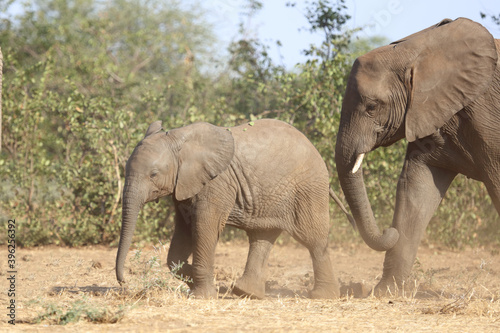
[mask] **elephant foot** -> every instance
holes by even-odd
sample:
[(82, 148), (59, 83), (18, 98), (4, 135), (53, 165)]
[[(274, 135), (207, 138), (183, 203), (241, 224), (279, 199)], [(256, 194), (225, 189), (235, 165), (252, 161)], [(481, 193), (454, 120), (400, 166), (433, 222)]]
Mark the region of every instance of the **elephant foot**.
[(254, 299), (263, 299), (265, 296), (265, 283), (261, 282), (257, 279), (252, 280), (247, 278), (244, 276), (237, 280), (233, 288), (232, 292), (236, 295), (242, 297), (248, 297)]
[(334, 299), (339, 298), (340, 294), (340, 290), (337, 282), (329, 282), (327, 283), (315, 283), (315, 284), (314, 288), (310, 291), (309, 296), (312, 299)]
[(369, 287), (363, 283), (350, 282), (348, 285), (343, 285), (340, 290), (341, 294), (342, 297), (346, 297), (363, 298), (369, 297), (371, 295), (372, 289), (373, 288)]
[(373, 288), (372, 293), (375, 297), (381, 297), (390, 296), (395, 294), (398, 288), (397, 284), (393, 283), (389, 284), (385, 281), (381, 281)]
[(398, 283), (395, 281), (391, 281), (381, 280), (373, 289), (373, 295), (377, 297), (387, 297), (402, 296), (406, 296), (411, 295), (417, 291), (418, 287), (415, 283), (406, 283), (405, 282)]
[(192, 289), (191, 290), (191, 296), (197, 299), (212, 299), (217, 298), (217, 293), (214, 287), (196, 287)]

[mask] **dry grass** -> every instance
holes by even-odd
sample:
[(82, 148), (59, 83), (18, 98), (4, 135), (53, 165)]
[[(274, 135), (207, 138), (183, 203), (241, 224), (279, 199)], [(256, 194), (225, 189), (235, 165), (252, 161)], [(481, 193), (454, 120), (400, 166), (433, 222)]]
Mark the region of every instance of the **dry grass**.
[[(261, 331), (270, 332), (322, 331), (337, 332), (463, 332), (495, 332), (500, 330), (500, 277), (498, 273), (498, 256), (488, 255), (487, 251), (470, 251), (465, 254), (443, 251), (421, 257), (424, 262), (430, 257), (434, 267), (426, 268), (417, 262), (409, 288), (386, 298), (354, 298), (351, 291), (338, 300), (311, 300), (304, 297), (311, 272), (307, 251), (291, 246), (275, 248), (269, 264), (268, 298), (264, 300), (238, 299), (228, 292), (231, 284), (242, 272), (246, 257), (246, 244), (226, 244), (219, 247), (216, 263), (216, 282), (219, 289), (219, 298), (214, 300), (201, 300), (189, 298), (185, 284), (174, 278), (161, 263), (165, 263), (166, 247), (162, 246), (129, 254), (126, 289), (119, 289), (114, 276), (114, 251), (101, 248), (24, 250), (27, 259), (18, 270), (24, 275), (19, 284), (19, 305), (16, 329), (24, 331), (76, 331), (183, 332)], [(363, 248), (332, 250), (331, 255), (341, 280), (345, 290), (358, 284), (373, 285), (378, 278), (381, 255)], [(10, 331), (10, 327), (3, 318), (0, 331)], [(352, 266), (353, 258), (360, 258), (361, 265)]]

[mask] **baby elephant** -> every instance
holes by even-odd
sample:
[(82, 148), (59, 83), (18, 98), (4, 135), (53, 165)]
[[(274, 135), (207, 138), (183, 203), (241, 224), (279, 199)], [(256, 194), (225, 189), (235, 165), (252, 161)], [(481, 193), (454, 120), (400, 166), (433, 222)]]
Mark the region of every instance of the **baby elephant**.
[[(116, 262), (116, 273), (119, 283), (124, 282), (123, 273), (124, 262), (130, 246), (139, 211), (144, 204), (172, 194), (175, 207), (175, 228), (168, 255), (168, 264), (171, 268), (180, 263), (185, 263), (178, 273), (193, 278), (189, 286), (195, 297), (216, 297), (213, 276), (215, 249), (220, 234), (226, 224), (245, 230), (249, 237), (250, 246), (245, 271), (234, 287), (233, 292), (238, 295), (263, 298), (265, 291), (265, 267), (272, 246), (282, 231), (286, 231), (307, 248), (312, 258), (315, 282), (310, 294), (311, 298), (333, 298), (339, 296), (339, 287), (333, 273), (327, 249), (327, 241), (329, 229), (329, 175), (325, 164), (317, 150), (303, 134), (293, 127), (281, 121), (265, 119), (230, 128), (224, 128), (205, 123), (198, 123), (164, 132), (159, 120), (150, 125), (144, 138), (137, 146), (127, 162), (125, 186), (123, 192), (123, 211), (121, 235)], [(188, 257), (193, 254), (192, 264), (187, 264)]]

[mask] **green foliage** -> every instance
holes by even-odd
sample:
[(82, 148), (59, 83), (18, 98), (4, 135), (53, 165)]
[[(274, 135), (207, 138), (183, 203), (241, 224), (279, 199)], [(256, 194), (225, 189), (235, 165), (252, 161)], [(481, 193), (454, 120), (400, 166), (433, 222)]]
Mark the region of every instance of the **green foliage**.
[(44, 313), (38, 315), (33, 321), (33, 323), (48, 322), (57, 325), (65, 325), (71, 323), (75, 323), (81, 320), (84, 320), (95, 323), (116, 323), (123, 318), (125, 312), (122, 307), (118, 311), (114, 312), (106, 308), (95, 307), (85, 298), (82, 300), (77, 300), (70, 305), (68, 309), (57, 305), (53, 303), (44, 304)]
[[(354, 31), (346, 30), (347, 15), (345, 1), (308, 1), (305, 13), (312, 33), (323, 33), (323, 42), (303, 50), (309, 59), (290, 70), (274, 64), (268, 54), (268, 47), (251, 33), (250, 19), (264, 6), (262, 1), (250, 0), (245, 3), (245, 21), (229, 47), (229, 59), (219, 60), (217, 72), (210, 67), (215, 39), (198, 6), (187, 8), (174, 0), (107, 0), (25, 0), (24, 11), (17, 18), (5, 16), (0, 21), (0, 43), (4, 58), (2, 144), (0, 154), (0, 224), (14, 217), (18, 225), (17, 240), (22, 247), (49, 244), (79, 245), (92, 244), (117, 244), (121, 217), (121, 192), (124, 182), (124, 169), (127, 158), (151, 122), (160, 119), (167, 130), (201, 120), (228, 126), (265, 117), (281, 119), (297, 127), (314, 143), (325, 160), (331, 175), (331, 186), (340, 194), (334, 161), (334, 148), (346, 80), (355, 57), (385, 43), (381, 38), (353, 40)], [(429, 240), (455, 247), (486, 241), (499, 243), (498, 217), (482, 185), (461, 177), (455, 181), (429, 228)], [(404, 155), (405, 142), (400, 143), (369, 153), (364, 168), (366, 184), (376, 218), (381, 227), (391, 224), (397, 181)], [(135, 235), (135, 240), (149, 243), (170, 238), (173, 227), (172, 200), (166, 199), (157, 204), (148, 204), (141, 211)], [(347, 220), (332, 203), (333, 226), (331, 236), (334, 242), (358, 240)], [(225, 240), (244, 237), (244, 232), (228, 228), (221, 238)], [(5, 10), (13, 2), (6, 2), (0, 7)]]
[(343, 31), (347, 22), (351, 17), (345, 13), (346, 8), (345, 0), (338, 0), (334, 1), (326, 0), (320, 0), (308, 4), (305, 15), (310, 25), (310, 30), (312, 33), (319, 31), (324, 33), (324, 40), (322, 44), (319, 48), (312, 46), (310, 50), (305, 50), (305, 55), (319, 56), (325, 61), (333, 59), (344, 49), (350, 44), (350, 39), (345, 36), (350, 36), (350, 32)]
[[(125, 163), (134, 146), (142, 137), (149, 123), (162, 118), (166, 128), (173, 127), (204, 118), (194, 114), (203, 98), (195, 94), (194, 77), (200, 86), (209, 80), (203, 77), (194, 63), (192, 52), (209, 53), (207, 45), (211, 37), (196, 14), (181, 11), (174, 2), (167, 5), (159, 1), (116, 1), (103, 3), (91, 0), (71, 1), (39, 0), (26, 4), (24, 14), (8, 23), (0, 34), (0, 41), (4, 55), (4, 93), (3, 140), (0, 158), (2, 198), (0, 205), (2, 224), (12, 217), (18, 221), (17, 241), (22, 247), (51, 243), (73, 245), (116, 242), (120, 225), (121, 207), (120, 199)], [(167, 233), (167, 225), (157, 216), (167, 217), (168, 206), (147, 206), (141, 214), (143, 219), (152, 219), (152, 224), (140, 224), (139, 233), (152, 237)]]
[[(118, 227), (115, 216), (119, 211), (120, 188), (125, 154), (117, 153), (127, 151), (129, 142), (138, 139), (136, 129), (124, 131), (125, 124), (131, 123), (133, 114), (130, 110), (115, 112), (115, 103), (107, 97), (88, 98), (78, 91), (74, 82), (66, 81), (68, 93), (51, 90), (47, 83), (53, 74), (54, 62), (48, 54), (47, 59), (30, 67), (19, 68), (13, 77), (5, 76), (9, 88), (4, 95), (5, 107), (9, 112), (5, 114), (4, 120), (9, 126), (4, 129), (4, 151), (0, 163), (5, 166), (2, 176), (3, 192), (8, 199), (10, 214), (19, 220), (19, 243), (26, 246), (51, 242), (76, 245), (92, 243), (108, 242), (115, 237)], [(17, 62), (10, 54), (6, 61), (17, 68)], [(33, 72), (40, 73), (37, 78), (33, 78)]]
[(498, 25), (500, 25), (500, 14), (496, 15), (492, 15), (486, 14), (482, 12), (480, 12), (480, 15), (482, 19), (486, 19), (484, 18), (488, 17), (492, 20), (491, 21)]
[(460, 174), (453, 182), (449, 189), (438, 210), (436, 216), (432, 219), (428, 228), (428, 239), (434, 242), (453, 248), (462, 248), (465, 246), (478, 246), (486, 244), (500, 245), (500, 233), (498, 227), (500, 222), (498, 214), (489, 196), (486, 188), (483, 183), (468, 179)]

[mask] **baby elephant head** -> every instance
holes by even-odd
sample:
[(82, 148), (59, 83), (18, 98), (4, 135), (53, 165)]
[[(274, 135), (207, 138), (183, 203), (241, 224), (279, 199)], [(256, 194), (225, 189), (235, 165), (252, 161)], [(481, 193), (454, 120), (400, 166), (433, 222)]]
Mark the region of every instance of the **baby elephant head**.
[(174, 194), (176, 200), (181, 201), (192, 197), (199, 193), (206, 183), (224, 171), (228, 167), (232, 160), (234, 152), (234, 141), (230, 132), (226, 130), (207, 123), (198, 123), (166, 132), (162, 130), (161, 121), (156, 121), (150, 125), (143, 140), (137, 145), (126, 164), (126, 178), (123, 192), (122, 227), (116, 265), (116, 272), (118, 281), (123, 282), (123, 267), (127, 252), (130, 246), (139, 211), (145, 203), (157, 200), (161, 197)]
[(150, 125), (144, 138), (136, 147), (127, 162), (126, 167), (126, 180), (123, 194), (124, 202), (124, 208), (129, 207), (131, 203), (142, 205), (151, 201), (157, 200), (161, 197), (172, 193), (175, 185), (175, 178), (178, 167), (178, 161), (175, 157), (175, 150), (168, 141), (166, 137), (166, 133), (162, 131), (161, 121), (157, 121)]

